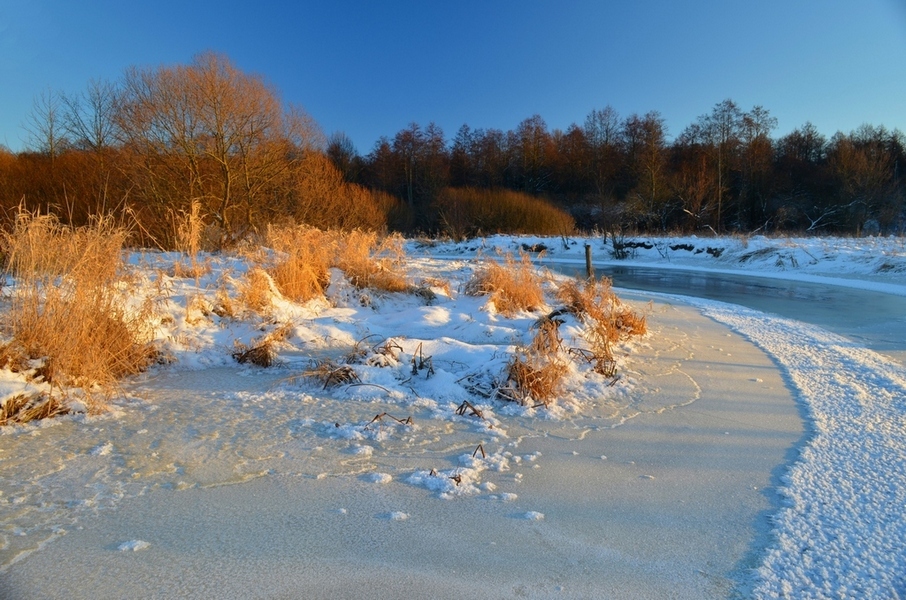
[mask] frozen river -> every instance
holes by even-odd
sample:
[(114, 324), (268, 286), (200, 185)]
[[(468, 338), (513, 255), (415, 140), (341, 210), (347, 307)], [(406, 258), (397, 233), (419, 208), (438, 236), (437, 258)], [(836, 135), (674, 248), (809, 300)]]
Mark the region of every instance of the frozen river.
[[(676, 294), (729, 303), (819, 326), (853, 340), (863, 346), (892, 358), (906, 366), (906, 297), (849, 286), (749, 275), (706, 271), (627, 266), (596, 266), (597, 275), (611, 278), (615, 287), (666, 294)], [(584, 269), (573, 266), (550, 265), (562, 273), (584, 273)]]

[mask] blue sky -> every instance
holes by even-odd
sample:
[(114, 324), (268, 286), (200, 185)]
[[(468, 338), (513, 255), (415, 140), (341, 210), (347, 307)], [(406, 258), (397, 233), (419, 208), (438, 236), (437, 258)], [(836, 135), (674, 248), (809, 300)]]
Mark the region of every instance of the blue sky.
[(127, 67), (190, 62), (194, 55), (207, 49), (227, 54), (241, 70), (263, 74), (280, 92), (284, 101), (302, 105), (328, 133), (345, 131), (364, 155), (382, 134), (390, 137), (410, 123), (437, 122), (450, 139), (464, 122), (475, 128), (513, 129), (524, 119), (539, 113), (551, 129), (582, 122), (590, 111), (611, 104), (622, 116), (656, 110), (663, 114), (672, 137), (725, 98), (732, 98), (745, 110), (761, 104), (780, 122), (775, 137), (811, 121), (827, 136), (868, 123), (906, 130), (906, 0), (768, 0), (760, 2), (728, 0), (620, 0), (564, 0), (537, 2), (511, 0), (370, 2), (348, 0), (283, 2), (191, 1), (125, 2), (121, 0), (0, 0), (0, 144), (20, 151), (27, 136), (22, 127), (36, 96), (49, 89), (72, 93), (83, 91), (91, 79), (117, 79)]

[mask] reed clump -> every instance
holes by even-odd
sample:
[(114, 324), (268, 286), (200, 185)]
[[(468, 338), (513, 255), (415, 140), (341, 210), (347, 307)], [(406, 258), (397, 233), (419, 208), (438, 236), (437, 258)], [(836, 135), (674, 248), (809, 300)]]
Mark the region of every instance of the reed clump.
[(405, 292), (410, 290), (410, 284), (406, 275), (404, 241), (402, 237), (396, 234), (380, 238), (376, 232), (366, 232), (359, 229), (336, 235), (334, 259), (332, 265), (342, 270), (353, 285), (360, 289), (371, 289), (389, 292)]
[(528, 254), (521, 252), (518, 260), (511, 252), (503, 255), (503, 262), (487, 261), (476, 271), (466, 285), (465, 290), (467, 294), (475, 296), (489, 296), (497, 311), (509, 317), (521, 311), (534, 311), (544, 306), (543, 280), (534, 266)]
[(70, 413), (68, 405), (61, 397), (42, 394), (18, 394), (6, 399), (0, 407), (0, 426), (15, 424), (23, 424), (31, 421), (54, 417)]
[[(140, 372), (154, 360), (156, 353), (151, 343), (146, 326), (151, 310), (150, 302), (137, 307), (129, 304), (127, 296), (130, 285), (123, 272), (122, 251), (128, 232), (108, 218), (97, 218), (88, 226), (72, 228), (63, 225), (53, 216), (19, 212), (12, 230), (1, 235), (6, 274), (15, 278), (9, 308), (4, 314), (3, 327), (10, 341), (5, 352), (7, 368), (14, 368), (17, 361), (39, 365), (35, 372), (40, 379), (60, 387), (77, 387), (110, 386), (122, 377)], [(18, 354), (20, 359), (9, 359)]]
[(593, 280), (588, 281), (582, 286), (574, 282), (566, 282), (558, 289), (558, 299), (565, 304), (565, 310), (575, 315), (584, 326), (584, 336), (588, 345), (588, 350), (576, 352), (592, 364), (595, 371), (607, 376), (614, 376), (616, 367), (613, 351), (614, 344), (632, 337), (644, 335), (647, 331), (647, 317), (623, 303), (613, 291), (609, 279)]
[(273, 305), (274, 298), (279, 296), (280, 292), (270, 274), (264, 268), (254, 267), (247, 272), (238, 287), (238, 293), (240, 304), (259, 314), (266, 315), (270, 313)]
[(334, 252), (335, 241), (331, 235), (316, 228), (301, 226), (275, 227), (270, 226), (266, 234), (266, 245), (275, 252), (273, 262), (265, 269), (283, 296), (294, 301), (303, 302), (322, 296), (330, 280), (329, 270)]
[(536, 332), (530, 344), (517, 350), (507, 364), (507, 386), (500, 393), (505, 399), (518, 402), (524, 405), (532, 401), (538, 405), (548, 406), (553, 402), (560, 390), (564, 378), (569, 371), (569, 361), (564, 357), (562, 339), (559, 332), (562, 319), (544, 317), (535, 324)]

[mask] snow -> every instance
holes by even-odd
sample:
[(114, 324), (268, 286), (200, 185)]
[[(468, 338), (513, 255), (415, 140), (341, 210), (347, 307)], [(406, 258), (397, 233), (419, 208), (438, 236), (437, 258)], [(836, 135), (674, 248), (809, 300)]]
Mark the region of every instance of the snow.
[[(651, 299), (652, 335), (619, 347), (619, 379), (613, 382), (574, 364), (552, 409), (533, 408), (488, 398), (516, 344), (525, 343), (536, 313), (507, 318), (460, 291), (479, 258), (545, 245), (539, 264), (584, 270), (585, 246), (590, 246), (598, 272), (618, 266), (733, 274), (829, 285), (890, 296), (894, 311), (875, 330), (904, 331), (906, 300), (897, 320), (898, 298), (906, 295), (906, 244), (902, 238), (628, 238), (627, 258), (616, 260), (612, 243), (601, 238), (494, 237), (458, 243), (414, 239), (408, 243), (410, 277), (448, 279), (431, 303), (411, 294), (359, 293), (334, 271), (327, 300), (296, 304), (277, 297), (269, 314), (221, 318), (212, 310), (218, 289), (233, 295), (248, 264), (237, 256), (206, 256), (211, 271), (197, 280), (166, 275), (176, 255), (138, 252), (129, 258), (141, 295), (157, 289), (155, 335), (170, 362), (123, 386), (124, 396), (103, 416), (81, 414), (0, 430), (0, 578), (37, 596), (43, 561), (77, 571), (76, 555), (105, 562), (104, 547), (144, 557), (131, 576), (137, 589), (145, 589), (182, 541), (163, 542), (178, 515), (224, 525), (226, 518), (189, 504), (242, 507), (249, 529), (233, 543), (261, 552), (284, 539), (277, 533), (260, 543), (253, 529), (264, 530), (254, 512), (289, 511), (274, 494), (285, 488), (307, 490), (299, 502), (325, 507), (309, 543), (326, 548), (355, 531), (357, 541), (324, 558), (325, 576), (307, 575), (311, 586), (337, 580), (336, 566), (357, 556), (374, 581), (394, 582), (398, 565), (416, 562), (447, 586), (443, 595), (501, 596), (503, 582), (535, 581), (522, 596), (724, 597), (734, 592), (752, 598), (890, 598), (906, 596), (906, 375), (903, 339), (877, 344), (849, 333), (848, 313), (822, 324), (710, 300), (647, 292), (618, 292), (640, 309)], [(433, 559), (425, 529), (449, 532), (446, 545), (485, 559), (474, 587), (446, 578), (446, 567)], [(231, 356), (237, 342), (249, 345), (288, 322), (292, 326), (273, 369), (237, 365)], [(533, 534), (562, 554), (561, 572), (574, 574), (566, 583), (550, 575), (559, 559), (526, 563), (524, 572), (493, 539), (531, 542)], [(355, 377), (330, 388), (300, 375), (314, 359), (340, 361), (355, 349)], [(242, 564), (214, 555), (191, 571), (208, 586)], [(35, 388), (21, 375), (0, 370), (0, 399)], [(378, 543), (389, 572), (368, 566), (364, 551), (389, 534), (394, 543)], [(69, 587), (73, 597), (96, 596), (107, 588), (99, 578), (96, 589)], [(507, 521), (529, 521), (534, 531), (514, 531)], [(273, 596), (280, 590), (277, 570), (266, 577)], [(214, 553), (215, 543), (197, 548), (197, 561)], [(456, 411), (468, 399), (482, 416)], [(388, 532), (378, 523), (408, 521)], [(18, 593), (0, 583), (0, 598)], [(580, 325), (569, 321), (563, 331), (578, 332)], [(329, 524), (341, 514), (351, 525)]]
[(120, 552), (136, 552), (140, 551), (145, 550), (151, 546), (148, 542), (141, 540), (129, 540), (131, 541), (124, 542), (118, 545), (117, 548)]

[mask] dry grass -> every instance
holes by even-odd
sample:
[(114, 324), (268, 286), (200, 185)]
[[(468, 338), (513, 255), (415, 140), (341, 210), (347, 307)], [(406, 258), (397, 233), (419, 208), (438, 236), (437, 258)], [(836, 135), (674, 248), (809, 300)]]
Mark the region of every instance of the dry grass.
[(188, 266), (180, 260), (175, 261), (167, 274), (172, 277), (177, 278), (188, 278), (193, 279), (197, 282), (204, 276), (212, 273), (212, 267), (209, 260), (203, 262), (199, 262), (196, 255), (191, 255)]
[(376, 233), (354, 230), (337, 236), (335, 244), (335, 257), (332, 265), (342, 270), (353, 285), (361, 290), (366, 288), (389, 292), (404, 292), (410, 290), (410, 285), (405, 274), (405, 264), (404, 239), (398, 235), (392, 235), (380, 239)]
[(267, 368), (273, 365), (277, 358), (277, 346), (288, 338), (292, 331), (292, 325), (287, 323), (281, 326), (259, 339), (253, 341), (251, 345), (246, 345), (236, 340), (235, 345), (235, 350), (232, 354), (233, 358), (242, 365), (248, 363)]
[(510, 388), (515, 394), (510, 397), (505, 390), (501, 395), (507, 399), (517, 401), (524, 405), (533, 400), (538, 405), (549, 406), (555, 399), (560, 390), (563, 378), (569, 370), (566, 362), (560, 359), (548, 360), (525, 351), (516, 353), (509, 363), (507, 369), (508, 380), (515, 388)]
[(314, 362), (310, 367), (301, 374), (302, 378), (314, 380), (323, 384), (323, 389), (340, 385), (356, 383), (360, 381), (358, 376), (353, 368), (347, 365), (340, 365), (328, 360)]
[(520, 311), (534, 311), (544, 306), (543, 281), (527, 254), (521, 252), (519, 260), (509, 253), (503, 257), (503, 263), (488, 261), (476, 271), (466, 285), (466, 293), (474, 296), (489, 295), (497, 311), (509, 317)]
[(380, 238), (376, 233), (357, 230), (345, 232), (325, 231), (305, 226), (269, 227), (264, 243), (274, 251), (274, 257), (263, 260), (265, 270), (280, 293), (287, 298), (300, 303), (323, 295), (330, 281), (330, 268), (339, 268), (356, 288), (393, 292), (407, 292), (413, 289), (405, 274), (404, 239), (397, 235)]
[(543, 199), (519, 192), (499, 189), (445, 188), (439, 194), (434, 205), (438, 213), (440, 223), (446, 233), (455, 239), (460, 240), (477, 235), (493, 233), (530, 233), (542, 235), (569, 235), (575, 228), (575, 221), (566, 211)]
[(274, 297), (279, 293), (271, 276), (262, 268), (256, 267), (249, 270), (239, 285), (239, 299), (241, 304), (260, 314), (268, 314), (272, 306)]
[(646, 316), (635, 311), (621, 302), (613, 291), (609, 279), (599, 280), (590, 280), (582, 287), (573, 282), (564, 283), (558, 291), (558, 297), (566, 306), (565, 310), (574, 314), (585, 326), (585, 337), (590, 347), (586, 350), (578, 350), (574, 353), (584, 358), (593, 365), (595, 371), (606, 376), (614, 376), (616, 366), (613, 354), (613, 344), (634, 336), (644, 335), (647, 330)]
[(189, 211), (181, 211), (174, 216), (174, 224), (176, 243), (176, 249), (180, 252), (185, 253), (192, 257), (196, 257), (202, 249), (203, 238), (205, 230), (204, 216), (201, 213), (201, 203), (197, 200), (192, 200)]
[(42, 394), (30, 395), (19, 394), (7, 399), (0, 409), (0, 427), (12, 424), (23, 424), (30, 421), (54, 417), (70, 413), (65, 401), (57, 397)]
[(76, 229), (63, 226), (53, 217), (20, 212), (12, 231), (4, 234), (2, 240), (6, 258), (6, 272), (17, 278), (9, 310), (5, 316), (4, 326), (12, 340), (5, 354), (19, 354), (25, 359), (42, 362), (41, 375), (44, 380), (60, 386), (109, 386), (121, 377), (143, 371), (156, 356), (148, 340), (145, 324), (151, 310), (150, 303), (137, 310), (128, 308), (122, 287), (129, 288), (122, 274), (122, 247), (128, 233), (108, 219), (98, 219), (92, 225)]
[(267, 269), (274, 283), (284, 296), (298, 302), (303, 302), (321, 296), (329, 283), (329, 269), (333, 252), (334, 241), (330, 235), (317, 229), (302, 226), (298, 227), (269, 227), (266, 236), (266, 244), (275, 252), (277, 257)]
[(205, 217), (201, 212), (201, 201), (193, 200), (188, 211), (184, 210), (177, 212), (171, 210), (172, 228), (174, 232), (175, 246), (177, 251), (187, 256), (189, 264), (185, 266), (180, 260), (173, 264), (172, 277), (187, 277), (195, 279), (197, 283), (201, 277), (211, 272), (211, 266), (209, 262), (199, 263), (198, 258), (200, 252), (213, 244), (206, 242), (205, 238), (207, 230), (205, 223)]
[(507, 386), (500, 391), (499, 395), (511, 401), (517, 401), (524, 405), (532, 401), (536, 405), (548, 406), (553, 402), (560, 390), (563, 379), (569, 370), (568, 362), (563, 355), (563, 346), (558, 327), (564, 322), (553, 315), (538, 320), (535, 325), (536, 333), (528, 346), (518, 349), (507, 365)]

